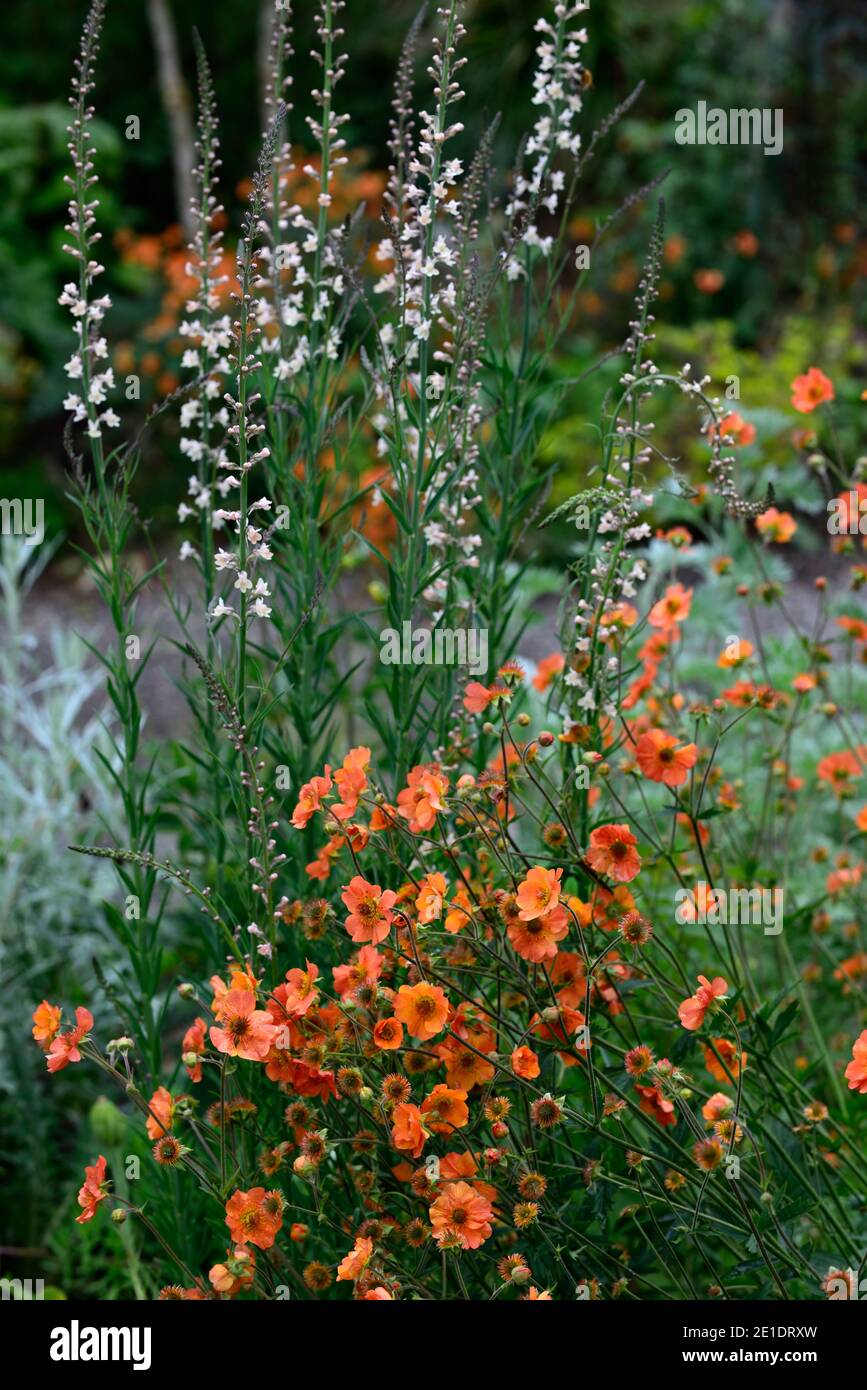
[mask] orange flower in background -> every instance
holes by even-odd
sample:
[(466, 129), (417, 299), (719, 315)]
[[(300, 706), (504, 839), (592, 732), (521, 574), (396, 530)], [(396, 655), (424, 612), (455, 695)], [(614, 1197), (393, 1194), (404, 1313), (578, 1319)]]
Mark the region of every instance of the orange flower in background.
[(47, 1066), (50, 1073), (56, 1073), (71, 1063), (78, 1063), (81, 1059), (79, 1044), (87, 1037), (93, 1026), (94, 1020), (92, 1014), (85, 1008), (79, 1006), (76, 1010), (76, 1027), (70, 1031), (54, 1038), (49, 1047), (47, 1059)]
[(416, 907), (419, 923), (425, 924), (441, 918), (444, 898), (448, 890), (446, 879), (442, 873), (429, 873), (420, 882), (420, 889), (416, 902)]
[[(183, 1058), (194, 1053), (198, 1059), (206, 1050), (207, 1028), (206, 1020), (198, 1016), (184, 1034), (181, 1051)], [(193, 1065), (184, 1062), (191, 1082), (196, 1083), (200, 1082), (202, 1078), (202, 1069), (201, 1062), (197, 1060)]]
[(650, 1116), (663, 1126), (669, 1126), (677, 1123), (676, 1107), (673, 1101), (666, 1098), (658, 1086), (644, 1086), (636, 1083), (635, 1090), (639, 1097), (639, 1106), (642, 1111)]
[(234, 1242), (244, 1245), (252, 1244), (263, 1250), (270, 1248), (282, 1226), (283, 1218), (283, 1200), (279, 1191), (267, 1191), (261, 1186), (246, 1191), (236, 1190), (226, 1204), (226, 1222)]
[(867, 805), (865, 805), (858, 813), (855, 818), (855, 824), (858, 830), (863, 832), (867, 832)]
[(369, 1290), (363, 1295), (363, 1301), (394, 1301), (391, 1293), (383, 1286), (377, 1286)]
[(106, 1180), (106, 1158), (100, 1154), (95, 1164), (85, 1168), (85, 1181), (78, 1194), (78, 1204), (83, 1210), (76, 1220), (77, 1224), (83, 1224), (93, 1219), (99, 1205), (108, 1195), (109, 1184)]
[(695, 764), (698, 754), (696, 745), (692, 743), (678, 747), (678, 739), (655, 727), (642, 735), (637, 742), (635, 755), (642, 774), (650, 780), (672, 788), (682, 785), (687, 780), (690, 770)]
[(336, 1281), (355, 1281), (360, 1277), (373, 1255), (373, 1240), (366, 1237), (358, 1237), (355, 1241), (353, 1248), (338, 1265)]
[(448, 1184), (445, 1190), (431, 1205), (429, 1214), (434, 1237), (438, 1245), (456, 1243), (464, 1249), (478, 1249), (492, 1233), (491, 1221), (494, 1213), (490, 1202), (473, 1187), (460, 1180)]
[(647, 619), (650, 626), (664, 631), (672, 629), (689, 616), (693, 589), (685, 589), (677, 583), (668, 586), (662, 598), (651, 609)]
[(787, 543), (797, 531), (797, 524), (789, 512), (781, 512), (775, 507), (771, 507), (757, 517), (755, 522), (757, 530), (762, 534), (764, 540), (781, 544)]
[(394, 1147), (399, 1151), (408, 1153), (412, 1158), (418, 1158), (421, 1154), (430, 1132), (425, 1126), (421, 1110), (416, 1105), (409, 1103), (403, 1103), (396, 1105), (392, 1117), (391, 1141)]
[(344, 889), (341, 900), (350, 911), (344, 924), (351, 938), (357, 942), (370, 942), (375, 945), (384, 940), (389, 932), (394, 915), (392, 911), (398, 895), (392, 890), (381, 890), (378, 885), (369, 883), (357, 874)]
[(255, 996), (251, 991), (233, 989), (228, 994), (220, 1009), (220, 1026), (212, 1025), (210, 1029), (210, 1039), (217, 1050), (228, 1055), (259, 1062), (265, 1061), (278, 1029), (268, 1011), (257, 1010)]
[(638, 842), (626, 824), (612, 824), (599, 827), (591, 832), (589, 848), (586, 855), (587, 863), (597, 872), (622, 883), (629, 882), (637, 876), (641, 868), (640, 858), (635, 847)]
[(563, 870), (559, 868), (555, 870), (537, 866), (530, 869), (518, 887), (517, 896), (520, 920), (529, 921), (548, 913), (559, 902), (560, 886)]
[(846, 1067), (845, 1074), (850, 1090), (856, 1090), (861, 1094), (867, 1094), (867, 1030), (864, 1030), (855, 1041), (852, 1048), (853, 1059)]
[(537, 1056), (528, 1046), (520, 1046), (513, 1050), (510, 1059), (510, 1064), (515, 1074), (523, 1079), (532, 1080), (540, 1074), (540, 1064)]
[(711, 981), (702, 975), (698, 975), (699, 987), (697, 992), (679, 1005), (678, 1014), (681, 1024), (685, 1029), (693, 1031), (701, 1027), (706, 1014), (716, 999), (724, 998), (728, 990), (727, 981), (721, 977), (716, 977)]
[(326, 764), (323, 776), (316, 776), (302, 786), (297, 803), (292, 814), (292, 825), (298, 829), (303, 829), (316, 811), (320, 810), (322, 806), (322, 798), (332, 789), (331, 768)]
[(59, 1030), (63, 1011), (58, 1007), (51, 1004), (44, 999), (32, 1014), (33, 1028), (31, 1034), (44, 1051), (48, 1050)]
[(395, 1015), (406, 1027), (411, 1036), (424, 1040), (432, 1039), (445, 1028), (449, 1010), (448, 1000), (441, 987), (422, 982), (414, 986), (402, 985), (398, 991), (395, 1002)]
[(726, 445), (730, 443), (741, 447), (749, 445), (754, 442), (756, 435), (756, 427), (743, 419), (739, 413), (731, 412), (719, 421), (718, 427), (712, 423), (707, 428), (708, 437), (712, 439), (718, 436), (725, 439)]
[(453, 1130), (463, 1128), (469, 1121), (469, 1112), (466, 1102), (466, 1091), (453, 1089), (443, 1084), (438, 1084), (422, 1102), (421, 1113), (425, 1118), (429, 1129), (435, 1133), (450, 1134)]
[(401, 1047), (404, 1033), (403, 1025), (395, 1018), (380, 1019), (375, 1025), (373, 1032), (373, 1039), (376, 1046), (384, 1050), (393, 1050)]
[(791, 384), (791, 405), (801, 413), (810, 413), (820, 405), (835, 398), (834, 386), (828, 377), (818, 368), (811, 366), (806, 373), (795, 378)]
[[(746, 1068), (748, 1058), (746, 1052), (741, 1052), (739, 1060), (734, 1043), (724, 1038), (713, 1038), (713, 1046), (707, 1045), (704, 1050), (705, 1065), (712, 1076), (722, 1084), (731, 1084), (732, 1077), (736, 1082), (741, 1070)], [(715, 1054), (718, 1053), (723, 1065)]]
[(693, 281), (699, 291), (705, 294), (716, 294), (724, 287), (725, 277), (722, 271), (714, 268), (699, 268), (694, 272)]
[(564, 669), (565, 661), (563, 654), (555, 652), (539, 661), (536, 672), (532, 679), (532, 684), (538, 692), (543, 693), (549, 686), (557, 674)]
[(407, 776), (408, 786), (398, 794), (398, 814), (409, 822), (409, 828), (414, 834), (432, 829), (436, 821), (436, 816), (446, 809), (443, 799), (448, 789), (448, 779), (442, 775), (438, 765), (433, 763), (414, 767)]
[(280, 1001), (284, 1015), (292, 1017), (302, 1017), (318, 1002), (318, 991), (315, 983), (319, 973), (319, 966), (307, 960), (305, 969), (295, 968), (288, 970), (285, 977), (287, 984)]
[(753, 645), (748, 639), (738, 638), (733, 642), (728, 644), (718, 657), (717, 665), (722, 669), (734, 669), (745, 663), (753, 655), (754, 649)]
[(865, 770), (865, 762), (858, 759), (864, 759), (867, 754), (867, 747), (859, 745), (858, 754), (851, 750), (844, 750), (827, 755), (818, 763), (816, 771), (819, 780), (827, 782), (837, 796), (847, 796), (850, 792), (854, 781), (860, 779)]

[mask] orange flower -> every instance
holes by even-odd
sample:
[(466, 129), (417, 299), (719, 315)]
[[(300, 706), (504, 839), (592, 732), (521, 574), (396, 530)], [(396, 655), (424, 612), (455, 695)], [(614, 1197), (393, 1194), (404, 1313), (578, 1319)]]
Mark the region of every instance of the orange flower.
[(676, 737), (654, 727), (640, 737), (636, 746), (636, 759), (644, 776), (655, 782), (660, 782), (671, 788), (682, 785), (687, 779), (689, 771), (695, 764), (697, 757), (697, 749), (694, 743), (687, 744), (679, 748)]
[(392, 1295), (385, 1287), (380, 1285), (368, 1290), (363, 1296), (363, 1301), (394, 1301)]
[(715, 999), (725, 997), (728, 990), (727, 981), (721, 977), (715, 977), (711, 982), (704, 975), (698, 975), (700, 989), (679, 1005), (678, 1014), (682, 1026), (691, 1032), (701, 1027), (708, 1009), (713, 1005)]
[(867, 832), (867, 805), (865, 805), (858, 813), (855, 818), (855, 824), (858, 830), (863, 832)]
[(496, 696), (496, 688), (486, 686), (477, 681), (471, 681), (467, 685), (463, 699), (464, 708), (471, 714), (477, 714), (482, 713)]
[(255, 1251), (241, 1244), (228, 1248), (226, 1262), (213, 1266), (209, 1272), (209, 1281), (216, 1292), (227, 1297), (233, 1296), (242, 1289), (251, 1285), (255, 1274)]
[(689, 615), (693, 590), (684, 588), (679, 584), (669, 585), (660, 601), (651, 608), (648, 618), (650, 626), (665, 631), (672, 629), (680, 622), (685, 620)]
[[(816, 770), (819, 780), (828, 782), (837, 796), (847, 796), (851, 788), (851, 782), (858, 779), (863, 775), (864, 767), (853, 750), (843, 750), (829, 755), (820, 760)], [(864, 750), (859, 746), (858, 752), (863, 759)]]
[(32, 1017), (33, 1025), (32, 1034), (34, 1038), (44, 1051), (48, 1050), (59, 1030), (61, 1021), (62, 1013), (60, 1008), (51, 1004), (47, 1000), (43, 1000), (33, 1013)]
[[(717, 665), (722, 669), (734, 669), (746, 662), (752, 656), (754, 649), (752, 643), (743, 638), (738, 638), (732, 643), (728, 644), (718, 657)], [(734, 650), (729, 650), (730, 645)]]
[(466, 1103), (466, 1091), (453, 1089), (443, 1084), (437, 1084), (421, 1104), (421, 1112), (426, 1118), (430, 1130), (435, 1133), (449, 1134), (456, 1129), (463, 1128), (469, 1121), (469, 1112)]
[(558, 904), (563, 869), (547, 869), (537, 866), (531, 868), (517, 890), (517, 901), (521, 920), (527, 922), (546, 914)]
[[(705, 1064), (709, 1072), (722, 1084), (731, 1084), (731, 1079), (737, 1080), (741, 1070), (746, 1068), (748, 1058), (746, 1053), (742, 1051), (739, 1061), (734, 1043), (724, 1038), (713, 1038), (712, 1042), (713, 1046), (705, 1046), (704, 1055)], [(714, 1047), (725, 1065), (721, 1065), (713, 1049)]]
[(392, 890), (381, 890), (378, 885), (369, 883), (357, 874), (342, 893), (342, 902), (351, 911), (344, 924), (351, 938), (357, 942), (379, 943), (388, 935), (393, 917), (392, 909), (398, 895)]
[(367, 788), (366, 770), (371, 759), (371, 750), (363, 745), (351, 750), (345, 757), (341, 768), (334, 773), (334, 780), (340, 794), (340, 800), (332, 805), (331, 812), (340, 821), (351, 819), (355, 814), (361, 793)]
[(169, 1090), (161, 1085), (153, 1094), (149, 1103), (149, 1108), (152, 1113), (148, 1117), (146, 1123), (147, 1134), (153, 1141), (161, 1138), (172, 1130), (175, 1102)]
[(411, 1036), (424, 1040), (432, 1039), (444, 1028), (448, 1017), (449, 1007), (445, 993), (440, 987), (423, 982), (413, 986), (402, 985), (398, 992), (395, 1005), (395, 1016), (405, 1025)]
[[(206, 1021), (201, 1017), (197, 1017), (194, 1022), (187, 1030), (184, 1036), (181, 1051), (183, 1057), (193, 1053), (198, 1059), (206, 1049), (207, 1027)], [(193, 1065), (185, 1064), (189, 1078), (194, 1083), (200, 1082), (202, 1078), (202, 1069), (201, 1062), (197, 1060)]]
[(846, 1066), (845, 1075), (849, 1085), (849, 1089), (856, 1090), (861, 1094), (867, 1094), (867, 1030), (864, 1030), (854, 1042), (852, 1050), (853, 1060)]
[(384, 1050), (391, 1050), (400, 1048), (403, 1042), (403, 1025), (395, 1018), (391, 1017), (380, 1020), (375, 1024), (373, 1032), (373, 1039), (376, 1046)]
[(806, 373), (795, 378), (791, 384), (792, 395), (791, 404), (799, 413), (810, 413), (824, 402), (835, 399), (835, 392), (832, 382), (820, 369), (811, 366)]
[(236, 1190), (226, 1204), (226, 1222), (233, 1240), (239, 1244), (252, 1244), (263, 1250), (270, 1248), (282, 1226), (283, 1199), (278, 1191), (266, 1191), (262, 1186), (246, 1191)]
[[(507, 928), (508, 938), (514, 950), (524, 959), (537, 963), (545, 959), (553, 959), (558, 953), (557, 943), (568, 934), (569, 918), (563, 906), (559, 904), (543, 916), (538, 916), (528, 921), (518, 919), (510, 922)], [(556, 870), (559, 875), (563, 870)]]
[(353, 1249), (340, 1263), (337, 1270), (337, 1281), (345, 1280), (354, 1281), (360, 1277), (372, 1257), (374, 1247), (372, 1239), (365, 1237), (357, 1237)]
[(319, 973), (319, 966), (307, 960), (305, 970), (294, 968), (288, 970), (285, 977), (288, 985), (281, 998), (282, 1011), (287, 1016), (300, 1017), (307, 1013), (318, 1001), (318, 992), (315, 982)]
[(455, 1039), (449, 1038), (447, 1042), (438, 1045), (436, 1049), (437, 1053), (445, 1064), (448, 1085), (468, 1091), (475, 1085), (482, 1085), (494, 1078), (495, 1072), (494, 1066), (476, 1051), (463, 1045)]
[(444, 896), (448, 892), (446, 878), (440, 873), (431, 873), (424, 876), (420, 884), (420, 889), (416, 902), (419, 923), (427, 923), (439, 919), (442, 914)]
[(432, 829), (436, 821), (436, 815), (446, 809), (443, 798), (448, 789), (448, 779), (443, 776), (437, 764), (415, 766), (407, 776), (408, 786), (398, 793), (398, 814), (408, 820), (410, 832), (418, 833)]
[(295, 828), (302, 829), (306, 826), (313, 814), (322, 807), (322, 799), (331, 789), (332, 783), (330, 766), (326, 765), (323, 776), (317, 776), (313, 778), (301, 788), (298, 802), (293, 811), (292, 818), (292, 823)]
[(491, 1220), (493, 1216), (493, 1207), (475, 1188), (460, 1180), (448, 1184), (445, 1190), (431, 1205), (429, 1214), (434, 1237), (439, 1245), (445, 1242), (458, 1244), (464, 1249), (477, 1249), (492, 1233)]
[(53, 1074), (65, 1068), (68, 1064), (80, 1062), (79, 1042), (83, 1041), (92, 1028), (94, 1022), (92, 1014), (85, 1008), (79, 1006), (76, 1010), (76, 1027), (69, 1032), (54, 1038), (50, 1045), (47, 1060), (48, 1071)]
[(638, 842), (626, 824), (610, 824), (595, 829), (591, 833), (586, 859), (591, 868), (621, 883), (630, 882), (641, 870), (641, 861), (635, 846)]
[(221, 1027), (211, 1025), (210, 1038), (216, 1049), (231, 1056), (237, 1056), (248, 1060), (264, 1062), (279, 1030), (268, 1012), (257, 1010), (253, 991), (232, 989), (221, 1004), (220, 1016)]
[(545, 691), (559, 672), (563, 670), (565, 663), (563, 653), (553, 653), (539, 661), (536, 673), (532, 680), (533, 687), (541, 693)]
[(725, 283), (725, 276), (721, 270), (714, 268), (699, 268), (694, 272), (693, 279), (697, 289), (703, 294), (714, 294), (719, 292)]
[(756, 527), (765, 540), (782, 544), (788, 542), (797, 530), (797, 524), (789, 512), (781, 512), (775, 507), (771, 507), (756, 517)]
[(540, 1074), (540, 1063), (535, 1053), (528, 1046), (521, 1046), (513, 1050), (510, 1061), (513, 1072), (518, 1076), (527, 1080), (532, 1080)]
[(747, 422), (736, 412), (731, 412), (719, 422), (718, 428), (711, 423), (707, 431), (709, 437), (713, 439), (717, 434), (721, 437), (726, 437), (726, 444), (730, 442), (737, 446), (747, 446), (755, 441), (756, 431), (755, 426)]
[(98, 1206), (108, 1195), (109, 1184), (106, 1180), (106, 1158), (100, 1154), (95, 1164), (85, 1168), (85, 1181), (78, 1194), (78, 1204), (83, 1210), (76, 1220), (77, 1224), (83, 1224), (91, 1220), (95, 1214)]
[(658, 1086), (644, 1086), (636, 1084), (635, 1089), (639, 1096), (639, 1108), (663, 1126), (673, 1125), (677, 1123), (677, 1114), (674, 1102), (666, 1098)]
[(394, 1148), (407, 1153), (414, 1158), (418, 1158), (421, 1154), (429, 1132), (424, 1124), (421, 1111), (416, 1105), (409, 1103), (401, 1103), (395, 1107), (392, 1117), (391, 1137)]

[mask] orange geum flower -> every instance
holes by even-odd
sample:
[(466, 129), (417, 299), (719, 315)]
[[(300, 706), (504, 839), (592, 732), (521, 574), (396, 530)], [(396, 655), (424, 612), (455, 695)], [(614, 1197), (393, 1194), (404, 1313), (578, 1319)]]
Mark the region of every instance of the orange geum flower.
[[(817, 765), (816, 772), (819, 780), (828, 782), (837, 796), (847, 796), (851, 788), (851, 783), (862, 776), (865, 770), (864, 764), (853, 751), (847, 749), (825, 756)], [(863, 760), (864, 750), (859, 746), (859, 753)]]
[(373, 1034), (373, 1041), (378, 1048), (385, 1050), (392, 1050), (402, 1047), (404, 1033), (403, 1026), (394, 1016), (377, 1021), (374, 1027)]
[(106, 1158), (100, 1154), (95, 1164), (85, 1168), (85, 1181), (78, 1194), (78, 1204), (83, 1210), (76, 1220), (77, 1224), (84, 1224), (93, 1218), (100, 1203), (107, 1198), (110, 1184), (106, 1180)]
[(319, 973), (319, 966), (307, 960), (306, 969), (294, 968), (286, 972), (288, 987), (281, 1000), (282, 1010), (287, 1016), (300, 1017), (307, 1013), (311, 1007), (315, 1005), (318, 999), (318, 992), (315, 982)]
[(220, 1026), (210, 1026), (210, 1039), (217, 1050), (230, 1056), (237, 1056), (250, 1061), (265, 1062), (278, 1030), (269, 1012), (257, 1010), (255, 996), (251, 991), (232, 989), (222, 1004), (220, 1015)]
[(535, 963), (556, 957), (558, 950), (557, 943), (568, 934), (569, 918), (564, 907), (559, 904), (542, 916), (537, 916), (530, 920), (511, 920), (507, 928), (507, 936), (513, 948), (522, 958)]
[(182, 1058), (191, 1082), (198, 1083), (202, 1080), (202, 1067), (200, 1057), (206, 1051), (207, 1025), (205, 1019), (197, 1017), (185, 1033), (182, 1044)]
[(471, 714), (477, 714), (482, 713), (496, 696), (494, 687), (488, 687), (477, 681), (470, 681), (466, 687), (463, 699), (464, 708)]
[(637, 840), (626, 824), (611, 824), (595, 828), (591, 833), (589, 848), (586, 855), (587, 862), (592, 869), (621, 883), (629, 882), (637, 876), (641, 868), (640, 856), (635, 848)]
[(385, 939), (389, 932), (393, 918), (392, 909), (398, 897), (393, 890), (381, 890), (379, 885), (369, 883), (357, 874), (344, 889), (341, 899), (350, 912), (344, 923), (351, 938), (357, 942), (369, 942), (375, 945)]
[(53, 1074), (63, 1069), (70, 1063), (78, 1063), (81, 1059), (79, 1044), (86, 1038), (94, 1024), (93, 1015), (85, 1008), (79, 1006), (76, 1010), (76, 1025), (74, 1029), (53, 1039), (48, 1050), (47, 1063), (49, 1072)]
[(441, 918), (444, 898), (448, 890), (446, 879), (441, 873), (431, 873), (424, 876), (420, 884), (420, 889), (416, 902), (419, 923), (425, 924)]
[(261, 1187), (256, 1187), (248, 1191), (236, 1190), (226, 1204), (226, 1222), (234, 1242), (244, 1245), (251, 1244), (265, 1250), (272, 1246), (283, 1221), (283, 1199), (278, 1191), (267, 1191)]
[(810, 413), (820, 405), (835, 398), (833, 383), (820, 369), (811, 366), (806, 373), (795, 378), (791, 384), (792, 395), (790, 404), (801, 413)]
[(553, 653), (539, 661), (536, 672), (532, 680), (533, 687), (540, 693), (544, 693), (555, 677), (564, 668), (565, 660), (562, 653)]
[(752, 656), (754, 649), (752, 643), (743, 638), (737, 638), (728, 643), (718, 658), (717, 665), (723, 669), (734, 669), (746, 662)]
[(678, 1014), (682, 1026), (689, 1031), (695, 1031), (701, 1026), (708, 1011), (717, 999), (726, 997), (728, 989), (728, 983), (723, 977), (716, 977), (711, 981), (702, 975), (698, 975), (699, 987), (698, 991), (680, 1004)]
[(867, 833), (867, 806), (864, 806), (858, 813), (855, 818), (855, 824), (858, 830)]
[(173, 1128), (175, 1100), (168, 1089), (161, 1085), (153, 1094), (149, 1102), (150, 1113), (146, 1122), (147, 1135), (153, 1140), (157, 1140), (170, 1132)]
[(711, 1045), (706, 1046), (704, 1050), (705, 1065), (712, 1076), (722, 1084), (732, 1084), (732, 1080), (737, 1081), (741, 1070), (746, 1068), (748, 1058), (746, 1052), (741, 1052), (739, 1060), (735, 1044), (726, 1038), (714, 1038)]
[(702, 1107), (702, 1115), (707, 1125), (710, 1126), (730, 1116), (734, 1107), (734, 1100), (722, 1092), (715, 1092)]
[(845, 1074), (850, 1090), (857, 1090), (859, 1094), (867, 1094), (867, 1030), (864, 1030), (855, 1041), (852, 1048), (853, 1059), (846, 1067)]
[(526, 922), (545, 915), (558, 904), (563, 868), (552, 869), (536, 866), (531, 868), (518, 887), (516, 895), (519, 909), (519, 917)]
[(453, 1130), (463, 1128), (469, 1121), (469, 1112), (466, 1103), (466, 1091), (451, 1089), (445, 1084), (437, 1084), (422, 1103), (421, 1110), (431, 1131), (437, 1133), (450, 1134)]
[(540, 1065), (537, 1055), (525, 1044), (514, 1049), (510, 1057), (510, 1064), (514, 1073), (523, 1079), (532, 1080), (540, 1074)]
[(394, 1301), (393, 1296), (384, 1286), (380, 1285), (366, 1291), (363, 1296), (363, 1301)]
[(429, 1214), (434, 1238), (438, 1244), (455, 1243), (466, 1249), (477, 1249), (492, 1233), (491, 1220), (493, 1216), (493, 1207), (475, 1188), (462, 1181), (456, 1181), (448, 1184), (445, 1190), (431, 1205)]
[(445, 993), (440, 987), (423, 982), (413, 986), (402, 985), (397, 994), (395, 1004), (395, 1016), (405, 1025), (411, 1036), (424, 1040), (431, 1039), (444, 1029), (448, 1017), (449, 1005)]
[(418, 1158), (421, 1154), (429, 1132), (424, 1123), (421, 1110), (413, 1103), (399, 1103), (393, 1111), (391, 1136), (393, 1147), (400, 1151), (408, 1153), (412, 1158)]
[(674, 736), (655, 727), (640, 736), (636, 746), (636, 759), (643, 775), (650, 780), (672, 788), (682, 785), (688, 779), (689, 771), (695, 764), (698, 754), (695, 743), (691, 743), (678, 747), (678, 741)]
[(372, 1256), (374, 1247), (372, 1239), (365, 1237), (357, 1237), (352, 1250), (343, 1259), (338, 1266), (336, 1280), (355, 1281), (361, 1276)]
[(297, 803), (292, 814), (292, 824), (297, 829), (303, 829), (316, 811), (320, 810), (322, 806), (322, 798), (332, 789), (331, 768), (326, 764), (323, 776), (316, 776), (302, 786)]
[(331, 813), (338, 821), (349, 820), (355, 815), (361, 793), (367, 788), (367, 777), (366, 772), (371, 756), (370, 748), (360, 746), (353, 749), (346, 755), (342, 767), (335, 772), (334, 780), (340, 794), (340, 800), (332, 805)]
[(771, 507), (756, 517), (756, 527), (766, 541), (776, 542), (781, 544), (786, 543), (790, 540), (797, 530), (797, 524), (789, 512), (781, 512), (775, 507)]
[(754, 425), (744, 420), (738, 412), (729, 412), (719, 423), (718, 427), (711, 423), (707, 430), (708, 437), (712, 439), (718, 435), (726, 438), (726, 444), (730, 444), (743, 447), (753, 443), (756, 437), (756, 429)]
[(60, 1028), (62, 1013), (60, 1007), (50, 1004), (47, 1000), (43, 1000), (33, 1013), (32, 1017), (33, 1025), (32, 1034), (34, 1038), (44, 1051), (48, 1050)]
[(680, 622), (685, 620), (689, 615), (693, 590), (684, 588), (679, 584), (669, 585), (660, 601), (651, 608), (648, 618), (650, 626), (665, 631), (674, 628)]
[(443, 799), (448, 789), (448, 779), (443, 776), (437, 764), (416, 765), (408, 774), (406, 787), (398, 793), (398, 813), (408, 821), (410, 832), (418, 833), (432, 829), (436, 821), (436, 815), (446, 810)]
[(209, 1272), (209, 1280), (215, 1291), (224, 1296), (230, 1297), (252, 1284), (255, 1273), (255, 1251), (249, 1249), (244, 1245), (240, 1244), (228, 1249), (226, 1261), (213, 1266)]

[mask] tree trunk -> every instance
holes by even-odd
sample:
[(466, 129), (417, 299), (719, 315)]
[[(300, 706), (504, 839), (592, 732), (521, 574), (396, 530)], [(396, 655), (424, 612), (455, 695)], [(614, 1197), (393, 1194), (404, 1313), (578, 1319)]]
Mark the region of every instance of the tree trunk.
[(189, 96), (182, 74), (175, 28), (168, 0), (147, 0), (147, 8), (156, 51), (158, 84), (169, 125), (174, 171), (174, 179), (179, 221), (188, 239), (192, 234), (192, 219), (190, 206), (194, 191), (193, 170), (195, 163), (195, 136)]

